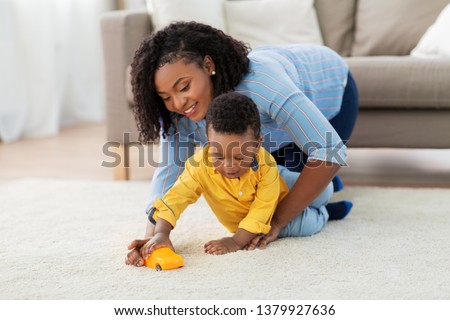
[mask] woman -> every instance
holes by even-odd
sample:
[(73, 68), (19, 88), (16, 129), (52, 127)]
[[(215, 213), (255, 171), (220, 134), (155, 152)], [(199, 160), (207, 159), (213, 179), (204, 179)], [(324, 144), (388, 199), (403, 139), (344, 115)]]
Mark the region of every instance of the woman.
[[(153, 201), (164, 195), (184, 169), (184, 162), (193, 154), (196, 143), (203, 145), (207, 142), (204, 117), (212, 99), (222, 93), (235, 91), (252, 98), (258, 107), (262, 126), (263, 147), (273, 154), (278, 163), (301, 174), (289, 193), (277, 207), (268, 235), (256, 237), (248, 248), (263, 248), (278, 237), (281, 229), (302, 212), (317, 198), (335, 176), (341, 165), (345, 165), (346, 151), (344, 142), (348, 141), (356, 119), (357, 109), (357, 90), (346, 64), (338, 54), (323, 46), (307, 45), (263, 46), (252, 51), (243, 43), (210, 26), (194, 22), (176, 22), (144, 39), (136, 53), (132, 65), (132, 84), (135, 103), (135, 113), (142, 140), (147, 141), (161, 138), (161, 164), (156, 170), (152, 180), (151, 199), (147, 212), (151, 217)], [(345, 201), (327, 205), (328, 213), (320, 213), (323, 222), (318, 228), (322, 228), (327, 219), (342, 219), (350, 211), (351, 203)], [(130, 252), (126, 260), (128, 264), (141, 265), (142, 261), (137, 250), (143, 242), (136, 240), (129, 245)], [(147, 223), (146, 239), (154, 234), (154, 225)], [(343, 187), (337, 179), (335, 191)]]

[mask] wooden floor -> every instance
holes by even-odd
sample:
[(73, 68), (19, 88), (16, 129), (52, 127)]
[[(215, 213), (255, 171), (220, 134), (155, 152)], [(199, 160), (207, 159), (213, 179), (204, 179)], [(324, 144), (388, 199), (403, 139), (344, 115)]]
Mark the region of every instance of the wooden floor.
[[(114, 159), (104, 151), (106, 140), (106, 128), (104, 124), (91, 124), (63, 129), (58, 136), (38, 139), (24, 139), (8, 144), (0, 143), (0, 183), (20, 178), (35, 177), (57, 178), (66, 179), (113, 180), (113, 169), (105, 167), (104, 163), (109, 163)], [(355, 149), (349, 148), (348, 167), (341, 169), (340, 175), (346, 185), (422, 187), (431, 187), (450, 188), (450, 150), (406, 149)], [(146, 148), (139, 150), (133, 147), (131, 151), (130, 176), (131, 180), (151, 180), (153, 169), (149, 163), (148, 159), (157, 159), (158, 148)], [(139, 160), (144, 163), (144, 167), (139, 167)]]

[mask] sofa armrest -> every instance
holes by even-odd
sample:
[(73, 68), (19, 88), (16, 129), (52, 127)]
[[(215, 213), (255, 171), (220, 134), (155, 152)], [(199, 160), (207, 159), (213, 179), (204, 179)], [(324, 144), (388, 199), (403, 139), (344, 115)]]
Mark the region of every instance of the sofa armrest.
[(106, 114), (107, 136), (108, 141), (115, 141), (123, 143), (123, 132), (130, 132), (135, 137), (137, 132), (134, 117), (126, 97), (126, 88), (125, 83), (127, 68), (131, 62), (135, 52), (138, 48), (143, 38), (152, 31), (151, 19), (149, 13), (145, 10), (134, 11), (128, 10), (114, 11), (105, 13), (101, 18), (101, 33), (103, 50), (105, 85), (105, 100)]

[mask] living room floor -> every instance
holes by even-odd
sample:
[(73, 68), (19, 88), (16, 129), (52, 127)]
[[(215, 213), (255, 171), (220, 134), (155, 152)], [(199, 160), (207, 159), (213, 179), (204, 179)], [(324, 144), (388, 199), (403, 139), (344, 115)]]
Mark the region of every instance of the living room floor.
[[(102, 166), (102, 162), (111, 162), (112, 158), (103, 153), (103, 148), (105, 144), (106, 130), (106, 124), (88, 124), (62, 129), (58, 136), (38, 139), (25, 139), (9, 144), (0, 143), (0, 183), (20, 178), (31, 177), (70, 179), (113, 180), (113, 169)], [(427, 187), (450, 188), (450, 149), (437, 150), (423, 149), (369, 149), (349, 148), (348, 167), (341, 169), (340, 176), (346, 185), (406, 187)], [(150, 165), (148, 159), (157, 160), (157, 149), (146, 147), (140, 151), (136, 148), (131, 148), (130, 180), (150, 180), (153, 174), (153, 169)], [(139, 161), (144, 162), (144, 166), (139, 167)]]

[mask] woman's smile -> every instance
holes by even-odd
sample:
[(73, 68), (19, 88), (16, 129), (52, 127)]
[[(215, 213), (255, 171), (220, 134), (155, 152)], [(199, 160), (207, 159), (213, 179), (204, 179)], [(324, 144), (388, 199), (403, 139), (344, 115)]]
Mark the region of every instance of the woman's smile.
[(193, 105), (188, 109), (184, 111), (184, 115), (187, 117), (191, 117), (195, 112), (196, 111), (197, 103), (196, 103)]

